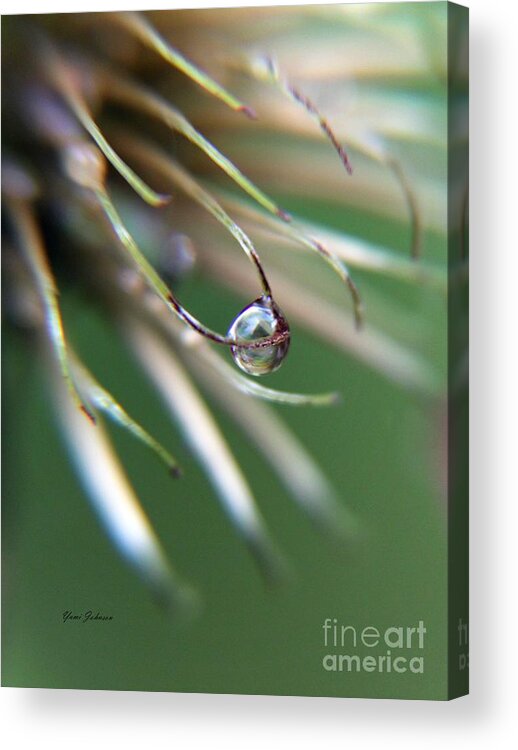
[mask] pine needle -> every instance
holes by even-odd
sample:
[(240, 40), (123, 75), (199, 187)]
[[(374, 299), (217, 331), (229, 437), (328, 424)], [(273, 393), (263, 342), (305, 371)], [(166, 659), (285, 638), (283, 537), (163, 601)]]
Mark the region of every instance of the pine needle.
[(58, 299), (57, 287), (48, 260), (42, 237), (36, 220), (29, 204), (20, 200), (14, 200), (7, 198), (5, 202), (15, 230), (18, 236), (20, 248), (31, 273), (43, 307), (46, 325), (46, 333), (50, 341), (63, 378), (74, 403), (89, 419), (92, 423), (96, 422), (95, 416), (80, 394), (72, 373), (69, 356)]
[(235, 111), (242, 112), (252, 119), (256, 116), (254, 111), (234, 96), (186, 58), (155, 29), (142, 14), (135, 12), (122, 12), (110, 16), (146, 45), (152, 49), (166, 61), (197, 83), (200, 87), (213, 96), (219, 99)]

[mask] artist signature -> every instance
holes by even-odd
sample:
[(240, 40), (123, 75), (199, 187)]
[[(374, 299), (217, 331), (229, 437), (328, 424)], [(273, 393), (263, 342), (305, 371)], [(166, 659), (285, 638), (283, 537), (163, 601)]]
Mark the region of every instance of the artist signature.
[(79, 622), (83, 623), (96, 621), (101, 622), (111, 621), (114, 619), (113, 615), (105, 614), (99, 611), (89, 610), (79, 613), (74, 612), (71, 610), (67, 610), (62, 613), (63, 623), (68, 622)]

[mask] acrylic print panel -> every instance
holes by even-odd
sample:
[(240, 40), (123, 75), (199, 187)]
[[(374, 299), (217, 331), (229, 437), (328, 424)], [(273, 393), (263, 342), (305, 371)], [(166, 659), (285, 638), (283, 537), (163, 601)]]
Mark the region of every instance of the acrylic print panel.
[(429, 2), (3, 17), (3, 271), (4, 277), (3, 682), (4, 686), (425, 699), (447, 699), (467, 692), (467, 172), (467, 12), (458, 5)]

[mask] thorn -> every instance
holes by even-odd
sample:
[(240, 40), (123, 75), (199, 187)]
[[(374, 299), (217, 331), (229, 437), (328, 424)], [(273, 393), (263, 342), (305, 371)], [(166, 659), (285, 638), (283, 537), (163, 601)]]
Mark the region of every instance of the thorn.
[(330, 253), (328, 249), (320, 242), (318, 240), (314, 240), (314, 244), (316, 248), (320, 253), (326, 257), (330, 257)]
[(80, 404), (80, 409), (91, 422), (94, 426), (95, 425), (97, 424), (95, 416), (88, 410), (84, 404)]
[(280, 208), (276, 208), (276, 212), (279, 218), (288, 223), (292, 222), (292, 216), (287, 212)]
[(237, 111), (242, 113), (246, 115), (249, 119), (253, 120), (257, 120), (258, 118), (256, 113), (255, 110), (250, 107), (245, 105), (241, 105), (238, 109)]
[(159, 200), (154, 204), (158, 207), (161, 207), (167, 205), (171, 202), (172, 199), (172, 195), (168, 194), (159, 194)]

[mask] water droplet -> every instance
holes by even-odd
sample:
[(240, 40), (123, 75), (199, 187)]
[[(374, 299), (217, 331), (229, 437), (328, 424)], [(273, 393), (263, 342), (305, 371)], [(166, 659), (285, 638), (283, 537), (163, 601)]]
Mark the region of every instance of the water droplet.
[(250, 375), (258, 376), (271, 373), (277, 370), (281, 365), (288, 352), (290, 341), (289, 325), (280, 308), (268, 297), (261, 297), (243, 309), (237, 316), (229, 329), (228, 336), (236, 340), (240, 340), (250, 343), (261, 339), (274, 337), (279, 340), (275, 343), (253, 348), (235, 346), (231, 347), (231, 353), (238, 367)]

